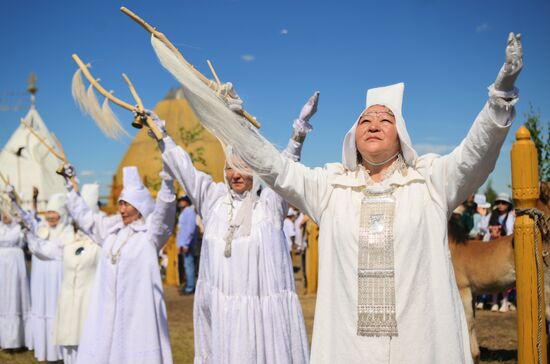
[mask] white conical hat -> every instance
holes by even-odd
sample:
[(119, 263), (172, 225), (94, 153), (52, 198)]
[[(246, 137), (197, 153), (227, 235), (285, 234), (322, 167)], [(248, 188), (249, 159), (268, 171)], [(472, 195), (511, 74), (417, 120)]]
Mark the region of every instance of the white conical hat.
[(154, 210), (154, 203), (150, 193), (143, 183), (139, 175), (137, 167), (133, 166), (123, 167), (123, 189), (118, 200), (122, 200), (127, 202), (136, 208), (145, 219)]
[(99, 202), (99, 184), (93, 184), (84, 184), (81, 188), (80, 194), (90, 209), (94, 212), (99, 212), (98, 200)]
[(356, 121), (346, 135), (344, 140), (342, 152), (342, 162), (347, 169), (351, 170), (355, 170), (357, 166), (357, 151), (355, 139), (356, 126), (361, 116), (370, 106), (377, 105), (381, 105), (390, 109), (395, 116), (397, 131), (401, 146), (402, 153), (406, 163), (412, 166), (417, 157), (416, 153), (412, 146), (411, 142), (402, 113), (402, 104), (404, 89), (404, 83), (400, 83), (392, 85), (367, 90), (366, 107), (359, 115)]
[(67, 198), (66, 194), (62, 193), (58, 193), (51, 195), (46, 207), (46, 211), (52, 211), (57, 212), (60, 216), (62, 222), (65, 222), (68, 215), (66, 206)]

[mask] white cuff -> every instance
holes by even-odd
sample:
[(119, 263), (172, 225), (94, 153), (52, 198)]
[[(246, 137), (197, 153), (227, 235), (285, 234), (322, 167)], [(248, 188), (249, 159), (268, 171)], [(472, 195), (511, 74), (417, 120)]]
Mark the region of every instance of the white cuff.
[(519, 99), (519, 89), (515, 87), (511, 91), (506, 91), (496, 90), (493, 84), (488, 87), (489, 102), (492, 104), (502, 108), (509, 109), (515, 105)]
[(294, 120), (293, 127), (295, 132), (303, 136), (310, 132), (313, 128), (311, 124), (307, 121), (298, 118)]

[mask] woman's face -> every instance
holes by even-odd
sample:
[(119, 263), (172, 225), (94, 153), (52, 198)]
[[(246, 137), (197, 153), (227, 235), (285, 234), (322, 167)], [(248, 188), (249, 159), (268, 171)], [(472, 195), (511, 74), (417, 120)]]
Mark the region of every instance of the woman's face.
[(366, 110), (361, 116), (357, 124), (355, 138), (357, 149), (364, 160), (369, 160), (375, 162), (379, 162), (389, 158), (400, 150), (400, 142), (398, 136), (396, 125), (396, 120), (394, 114), (387, 107), (380, 105), (373, 105)]
[(225, 176), (230, 188), (236, 193), (241, 194), (252, 189), (253, 181), (253, 177), (250, 175), (246, 175), (242, 174), (235, 170), (230, 166), (226, 164), (225, 171)]
[(508, 212), (509, 208), (509, 204), (507, 202), (501, 201), (497, 201), (496, 204), (498, 210), (500, 214), (504, 214), (504, 213)]
[(12, 223), (12, 219), (6, 214), (2, 214), (2, 222), (7, 225), (10, 225)]
[(60, 214), (54, 211), (46, 211), (45, 216), (45, 218), (49, 226), (53, 228), (57, 226), (60, 220)]
[(132, 205), (124, 200), (120, 200), (118, 203), (118, 212), (120, 213), (124, 225), (128, 225), (137, 220), (141, 217), (141, 215), (137, 209)]

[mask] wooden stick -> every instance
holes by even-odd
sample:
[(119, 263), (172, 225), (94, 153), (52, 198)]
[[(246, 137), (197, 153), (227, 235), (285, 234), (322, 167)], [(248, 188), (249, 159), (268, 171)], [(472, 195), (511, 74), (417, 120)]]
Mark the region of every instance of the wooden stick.
[[(21, 123), (37, 138), (42, 145), (44, 145), (49, 152), (64, 163), (68, 163), (68, 162), (63, 151), (62, 150), (60, 155), (55, 149), (48, 144), (45, 139), (44, 139), (30, 126), (21, 118)], [(74, 189), (78, 192), (78, 187), (73, 176), (70, 179)], [(62, 170), (63, 166), (62, 166), (56, 170), (56, 173), (62, 174)]]
[[(171, 43), (165, 35), (157, 30), (140, 17), (125, 7), (121, 7), (120, 10), (154, 36), (165, 44), (168, 48), (172, 50), (178, 59), (183, 63), (192, 69), (195, 74), (203, 83), (214, 91), (218, 91), (220, 86), (219, 80), (215, 80), (219, 83), (213, 83), (184, 58), (177, 48)], [(246, 111), (242, 110), (239, 114), (245, 118), (253, 125), (257, 128), (260, 128), (260, 123)]]
[(78, 56), (77, 54), (73, 54), (72, 57), (79, 67), (86, 78), (99, 93), (117, 105), (130, 111), (134, 111), (135, 107), (132, 105), (119, 99), (103, 88), (91, 74), (86, 66)]
[(0, 180), (1, 178), (3, 182), (6, 186), (9, 185), (9, 181), (0, 171)]
[(64, 162), (67, 162), (65, 158), (57, 152), (29, 125), (22, 119), (21, 120), (21, 124), (22, 124), (38, 139), (41, 144), (45, 146), (48, 151), (53, 155), (60, 160)]
[(222, 85), (216, 73), (210, 60), (207, 60), (207, 63), (218, 85), (221, 88)]
[(148, 126), (151, 130), (157, 140), (163, 140), (163, 133), (153, 121), (150, 116), (146, 115), (144, 112), (145, 109), (141, 99), (127, 75), (123, 73), (122, 76), (126, 82), (138, 106), (139, 111), (137, 109), (138, 117), (135, 119), (143, 120), (141, 119), (144, 115)]
[[(54, 141), (56, 144), (59, 150), (61, 155), (65, 161), (65, 163), (68, 163), (64, 150), (59, 140), (55, 134), (51, 132)], [(76, 182), (75, 177), (70, 177), (70, 180), (74, 190), (77, 192), (79, 191), (78, 186)], [(57, 174), (63, 175), (64, 169), (64, 165), (61, 165), (56, 171)]]

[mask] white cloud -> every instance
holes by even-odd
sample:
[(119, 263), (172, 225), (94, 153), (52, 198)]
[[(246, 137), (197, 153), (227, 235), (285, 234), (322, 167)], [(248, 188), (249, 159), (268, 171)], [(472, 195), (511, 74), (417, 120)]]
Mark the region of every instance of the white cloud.
[(96, 173), (94, 171), (88, 170), (83, 170), (78, 174), (82, 177), (87, 177), (92, 176)]
[(486, 23), (485, 23), (478, 25), (476, 28), (476, 32), (480, 33), (488, 31), (490, 28), (488, 24)]
[(280, 35), (287, 35), (288, 33), (288, 29), (284, 28), (280, 30)]
[(254, 55), (250, 54), (243, 54), (242, 56), (241, 54), (241, 59), (246, 62), (251, 62), (255, 60), (257, 58)]
[(452, 145), (440, 144), (431, 144), (428, 143), (424, 144), (416, 144), (413, 146), (419, 156), (427, 153), (446, 154), (452, 151), (456, 146)]

